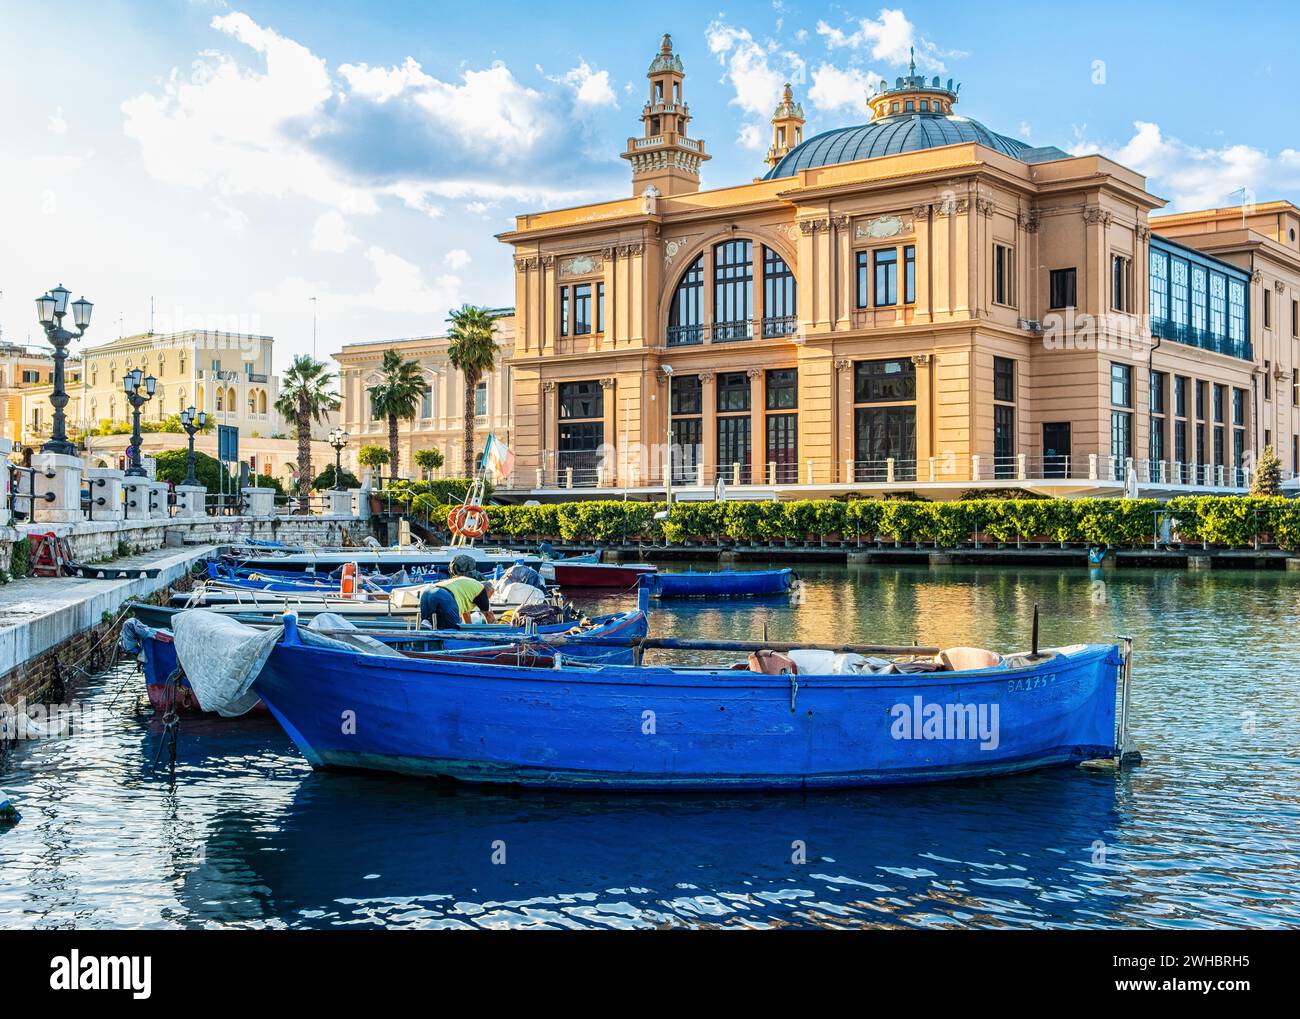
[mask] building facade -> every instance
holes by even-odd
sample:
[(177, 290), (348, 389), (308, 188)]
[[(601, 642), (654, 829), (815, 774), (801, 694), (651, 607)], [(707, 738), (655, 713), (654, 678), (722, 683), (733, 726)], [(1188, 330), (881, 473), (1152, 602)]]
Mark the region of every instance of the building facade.
[[(345, 345), (334, 357), (340, 367), (341, 425), (351, 436), (343, 455), (344, 463), (357, 472), (357, 453), (363, 445), (388, 446), (388, 421), (374, 417), (367, 389), (376, 383), (385, 351), (396, 350), (404, 359), (416, 361), (424, 369), (429, 388), (414, 419), (399, 422), (399, 450), (402, 474), (418, 475), (412, 458), (415, 451), (430, 448), (440, 451), (445, 459), (444, 475), (461, 475), (465, 396), (463, 375), (448, 363), (447, 350), (451, 341), (445, 335), (406, 339), (365, 341)], [(475, 398), (475, 450), (480, 454), (488, 436), (494, 434), (509, 445), (514, 441), (512, 373), (508, 363), (514, 352), (514, 316), (505, 312), (496, 317), (496, 339), (500, 349), (497, 367), (477, 384)]]
[(0, 342), (0, 437), (14, 444), (21, 443), (24, 429), (23, 391), (52, 383), (54, 366), (52, 357), (47, 353), (21, 345)]
[(500, 239), (514, 249), (517, 335), (512, 360), (518, 485), (540, 491), (613, 486), (663, 491), (668, 462), (676, 485), (716, 490), (718, 483), (776, 489), (778, 493), (908, 490), (948, 498), (974, 487), (1017, 485), (1057, 494), (1112, 492), (1137, 482), (1146, 492), (1241, 488), (1265, 440), (1284, 453), (1296, 445), (1296, 415), (1276, 395), (1297, 369), (1285, 322), (1295, 282), (1294, 206), (1271, 207), (1229, 230), (1240, 212), (1152, 218), (1163, 203), (1139, 174), (1106, 158), (1026, 145), (956, 113), (960, 86), (913, 73), (874, 87), (870, 122), (804, 138), (803, 110), (788, 87), (775, 113), (766, 174), (750, 183), (701, 192), (698, 175), (705, 145), (689, 135), (683, 64), (666, 37), (649, 70), (641, 136), (628, 141), (633, 196), (578, 208), (522, 215)]
[[(273, 337), (211, 331), (186, 331), (166, 334), (137, 334), (86, 348), (68, 364), (66, 430), (73, 439), (84, 436), (84, 448), (91, 466), (113, 466), (124, 456), (132, 412), (123, 387), (123, 376), (136, 367), (156, 379), (154, 396), (141, 409), (142, 423), (157, 424), (191, 406), (206, 413), (211, 430), (196, 437), (196, 448), (215, 457), (217, 450), (215, 425), (227, 425), (239, 429), (239, 455), (255, 473), (274, 475), (289, 484), (296, 464), (296, 443), (289, 425), (275, 409), (279, 382), (272, 369)], [(52, 414), (49, 398), (52, 387), (49, 382), (26, 388), (22, 394), (24, 428), (20, 442), (37, 447), (49, 438)], [(185, 444), (185, 434), (149, 431), (143, 434), (142, 453), (146, 456)], [(313, 426), (313, 464), (319, 470), (334, 453), (323, 440), (333, 424), (333, 416)]]

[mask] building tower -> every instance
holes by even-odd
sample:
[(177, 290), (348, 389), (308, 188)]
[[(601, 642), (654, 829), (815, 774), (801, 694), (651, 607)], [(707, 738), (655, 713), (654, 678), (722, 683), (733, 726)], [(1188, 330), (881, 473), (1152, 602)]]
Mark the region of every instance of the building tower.
[(802, 143), (805, 118), (802, 104), (795, 103), (791, 84), (787, 82), (784, 87), (781, 103), (777, 106), (772, 117), (773, 141), (766, 158), (767, 165), (773, 167), (792, 149)]
[(652, 195), (671, 195), (699, 191), (699, 165), (710, 157), (704, 152), (704, 142), (689, 138), (686, 133), (690, 118), (689, 106), (683, 100), (682, 84), (684, 71), (681, 59), (673, 53), (671, 38), (665, 33), (658, 54), (649, 67), (650, 100), (643, 107), (643, 137), (628, 139), (627, 150), (620, 155), (632, 164), (633, 195), (642, 195), (652, 187)]
[(893, 86), (882, 80), (874, 93), (868, 99), (873, 122), (891, 117), (936, 116), (948, 116), (952, 114), (952, 107), (957, 102), (960, 84), (954, 88), (952, 78), (943, 84), (937, 75), (928, 84), (924, 75), (917, 75), (913, 52), (908, 76), (897, 78)]

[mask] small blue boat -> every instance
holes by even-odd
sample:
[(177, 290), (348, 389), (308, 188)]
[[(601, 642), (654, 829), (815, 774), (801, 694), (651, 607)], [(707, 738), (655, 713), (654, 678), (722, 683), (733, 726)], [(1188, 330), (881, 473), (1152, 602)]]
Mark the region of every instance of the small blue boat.
[(641, 583), (650, 584), (653, 594), (660, 598), (712, 597), (719, 598), (778, 595), (788, 592), (795, 580), (792, 569), (743, 571), (727, 570), (708, 572), (683, 572), (659, 573), (647, 576)]
[[(501, 654), (494, 659), (446, 654), (399, 660), (303, 644), (292, 621), (252, 686), (314, 768), (355, 768), (470, 781), (568, 789), (653, 790), (750, 790), (832, 788), (921, 782), (997, 775), (1115, 755), (1116, 692), (1123, 659), (1114, 645), (1084, 645), (1003, 661), (998, 667), (919, 674), (764, 674), (725, 668), (592, 665), (555, 658), (530, 667)], [(338, 725), (345, 712), (356, 719), (355, 728)]]
[[(573, 660), (629, 664), (633, 661), (632, 645), (648, 635), (647, 613), (639, 610), (596, 617), (581, 631), (573, 621), (540, 626), (529, 636), (518, 628), (504, 624), (469, 624), (456, 630), (364, 630), (367, 634), (406, 653), (423, 654), (441, 651), (504, 647), (512, 651), (515, 644), (525, 640), (534, 648), (546, 649), (548, 637), (565, 636), (564, 654)], [(183, 675), (174, 694), (168, 690), (169, 681), (179, 662), (170, 629), (151, 626), (133, 617), (124, 624), (122, 643), (127, 650), (140, 654), (147, 692), (154, 707), (161, 710), (173, 708), (184, 713), (199, 713), (203, 711)]]

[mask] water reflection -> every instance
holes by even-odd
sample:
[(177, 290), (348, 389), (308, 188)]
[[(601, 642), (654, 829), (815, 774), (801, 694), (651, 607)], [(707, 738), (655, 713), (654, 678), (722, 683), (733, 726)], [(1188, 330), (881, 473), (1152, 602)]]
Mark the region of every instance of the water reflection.
[[(482, 792), (381, 776), (313, 774), (270, 719), (183, 723), (173, 779), (160, 725), (118, 701), (102, 736), (24, 746), (0, 780), (20, 800), (25, 819), (0, 835), (0, 926), (667, 926), (693, 924), (867, 926), (1298, 926), (1300, 674), (1291, 648), (1300, 610), (1298, 574), (890, 568), (806, 569), (802, 601), (656, 604), (651, 625), (659, 633), (822, 640), (1025, 646), (1034, 605), (1040, 606), (1044, 645), (1134, 634), (1138, 651), (1133, 724), (1148, 764), (1129, 775), (1076, 769), (964, 784), (796, 796), (603, 797)], [(141, 683), (126, 667), (87, 684), (81, 698), (106, 707), (123, 685)]]

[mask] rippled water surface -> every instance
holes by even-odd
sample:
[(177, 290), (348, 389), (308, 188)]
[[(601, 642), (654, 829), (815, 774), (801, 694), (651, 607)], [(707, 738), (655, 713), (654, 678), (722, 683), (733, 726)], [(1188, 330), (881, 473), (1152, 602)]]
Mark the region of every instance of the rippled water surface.
[(831, 794), (650, 797), (488, 793), (384, 776), (313, 774), (274, 721), (183, 721), (173, 780), (153, 717), (136, 703), (144, 681), (127, 665), (82, 683), (74, 693), (106, 718), (102, 732), (23, 744), (0, 773), (0, 784), (18, 800), (23, 821), (0, 832), (0, 927), (645, 927), (649, 926), (1300, 927), (1300, 573), (1109, 572), (911, 568), (866, 567), (809, 569), (802, 603), (657, 606), (651, 624), (656, 633), (826, 639), (1026, 647), (1033, 604), (1041, 605), (1044, 645), (1100, 640), (1125, 631), (1138, 641), (1132, 725), (1147, 762), (1131, 774), (1079, 768), (980, 782)]

